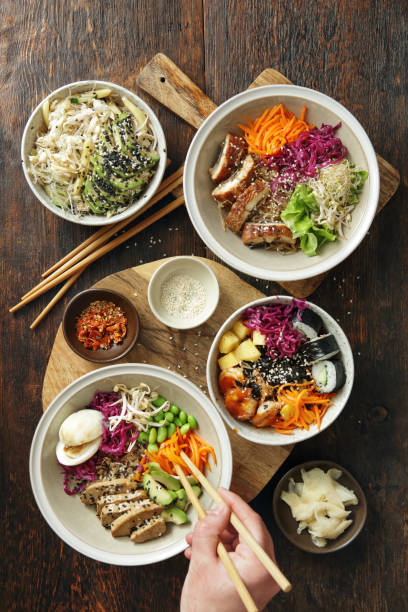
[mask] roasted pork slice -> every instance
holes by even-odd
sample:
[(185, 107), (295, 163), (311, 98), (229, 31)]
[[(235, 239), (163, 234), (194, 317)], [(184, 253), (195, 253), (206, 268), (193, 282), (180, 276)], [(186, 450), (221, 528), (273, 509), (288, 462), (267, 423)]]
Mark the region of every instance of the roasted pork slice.
[(247, 187), (253, 175), (255, 167), (255, 161), (251, 155), (247, 155), (242, 164), (236, 172), (225, 181), (219, 184), (212, 192), (212, 196), (220, 203), (233, 203), (238, 195)]
[(280, 408), (279, 402), (271, 401), (265, 401), (259, 406), (255, 415), (251, 419), (251, 423), (257, 427), (266, 427), (270, 426), (275, 422), (277, 414)]
[(166, 524), (164, 520), (161, 516), (155, 516), (145, 521), (132, 532), (130, 538), (132, 542), (139, 543), (154, 539), (159, 537), (165, 533), (166, 529)]
[(282, 223), (245, 223), (242, 235), (242, 239), (245, 245), (251, 247), (267, 244), (267, 245), (275, 243), (287, 246), (291, 246), (295, 245), (296, 241), (293, 237), (292, 233), (286, 225)]
[(264, 198), (269, 192), (269, 185), (260, 180), (256, 180), (250, 183), (243, 192), (238, 195), (226, 218), (226, 223), (229, 228), (236, 233), (240, 231), (243, 225), (252, 212), (256, 207)]
[(103, 507), (109, 504), (125, 502), (126, 501), (136, 501), (140, 499), (147, 499), (147, 494), (142, 488), (133, 492), (127, 493), (123, 493), (111, 495), (105, 495), (98, 498), (97, 503), (97, 515), (99, 516), (101, 512)]
[(111, 524), (111, 532), (113, 537), (129, 536), (131, 532), (135, 527), (139, 527), (141, 523), (150, 518), (161, 513), (163, 508), (163, 507), (148, 499), (130, 503), (131, 508), (126, 512), (114, 520)]
[(107, 480), (102, 480), (94, 482), (86, 487), (80, 497), (83, 504), (93, 504), (97, 503), (99, 497), (107, 495), (110, 495), (122, 493), (127, 493), (137, 489), (141, 486), (137, 481), (133, 481), (126, 478), (117, 478), (119, 479)]
[(228, 133), (222, 145), (221, 152), (214, 166), (209, 171), (211, 179), (217, 184), (229, 178), (237, 169), (239, 165), (247, 153), (248, 147), (244, 138)]

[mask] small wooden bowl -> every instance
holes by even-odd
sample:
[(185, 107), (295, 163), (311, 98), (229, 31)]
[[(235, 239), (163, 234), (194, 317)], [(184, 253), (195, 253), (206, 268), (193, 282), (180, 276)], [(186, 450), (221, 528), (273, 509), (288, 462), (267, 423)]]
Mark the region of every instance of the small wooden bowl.
[[(90, 289), (77, 294), (69, 303), (64, 312), (62, 324), (64, 336), (67, 343), (74, 352), (83, 358), (89, 361), (100, 364), (110, 363), (118, 360), (128, 353), (133, 347), (137, 339), (140, 327), (138, 314), (133, 304), (125, 297), (117, 292), (105, 289)], [(127, 331), (124, 340), (118, 344), (114, 344), (108, 349), (99, 349), (95, 351), (85, 348), (84, 344), (79, 341), (76, 336), (76, 321), (85, 308), (93, 302), (99, 300), (104, 300), (111, 301), (125, 312), (127, 319)]]
[[(282, 532), (290, 542), (304, 551), (319, 554), (324, 554), (340, 550), (352, 542), (361, 531), (365, 523), (367, 515), (367, 504), (364, 492), (357, 481), (346, 469), (331, 461), (317, 460), (301, 464), (288, 471), (279, 482), (275, 489), (273, 497), (273, 510), (276, 523)], [(288, 489), (289, 480), (293, 478), (295, 482), (302, 482), (301, 469), (308, 470), (318, 467), (326, 471), (333, 467), (342, 471), (342, 475), (339, 480), (341, 484), (354, 491), (358, 500), (358, 504), (354, 506), (350, 505), (346, 508), (351, 511), (350, 517), (354, 521), (341, 535), (334, 540), (328, 540), (326, 546), (319, 548), (313, 543), (310, 535), (306, 529), (301, 534), (297, 533), (298, 522), (293, 517), (289, 506), (280, 498), (282, 491)]]

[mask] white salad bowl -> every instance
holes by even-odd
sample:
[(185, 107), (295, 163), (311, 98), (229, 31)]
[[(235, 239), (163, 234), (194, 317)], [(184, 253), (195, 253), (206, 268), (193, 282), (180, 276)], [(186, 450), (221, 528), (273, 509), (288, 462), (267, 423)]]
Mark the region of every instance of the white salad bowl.
[[(165, 534), (160, 538), (135, 545), (129, 538), (113, 538), (109, 530), (103, 528), (95, 514), (95, 507), (82, 504), (78, 495), (68, 496), (63, 489), (63, 476), (61, 467), (57, 462), (55, 451), (60, 426), (69, 414), (86, 406), (92, 399), (95, 392), (112, 390), (114, 384), (121, 383), (131, 386), (144, 382), (187, 411), (197, 419), (199, 436), (212, 445), (216, 454), (217, 464), (206, 475), (214, 487), (230, 487), (232, 472), (232, 453), (228, 435), (224, 423), (208, 398), (194, 385), (186, 379), (166, 369), (149, 365), (133, 363), (108, 366), (84, 375), (65, 388), (52, 402), (39, 422), (32, 441), (30, 456), (30, 475), (32, 487), (37, 504), (45, 519), (56, 534), (75, 550), (93, 559), (110, 564), (134, 566), (159, 562), (182, 552), (187, 546), (185, 538), (196, 522), (196, 515), (192, 509), (188, 510), (189, 523), (179, 526), (170, 524)], [(205, 492), (200, 499), (207, 510), (213, 502)]]
[[(368, 231), (377, 209), (380, 184), (378, 166), (374, 149), (363, 127), (345, 107), (331, 98), (317, 91), (292, 85), (268, 85), (243, 92), (231, 98), (219, 106), (200, 127), (191, 144), (186, 158), (184, 176), (184, 191), (187, 209), (193, 225), (204, 242), (222, 261), (240, 271), (253, 277), (276, 281), (292, 281), (312, 277), (332, 269), (354, 251)], [(303, 106), (307, 107), (306, 120), (318, 127), (322, 124), (342, 124), (336, 133), (347, 147), (351, 161), (369, 173), (352, 216), (352, 221), (346, 232), (346, 239), (324, 244), (317, 256), (308, 257), (301, 251), (284, 255), (263, 248), (251, 249), (244, 245), (239, 235), (224, 229), (217, 206), (211, 195), (214, 185), (209, 176), (209, 168), (213, 166), (219, 154), (221, 144), (228, 132), (242, 134), (237, 124), (253, 120), (267, 109), (281, 103), (299, 117)]]
[[(96, 226), (108, 225), (126, 219), (142, 208), (154, 195), (160, 185), (166, 167), (167, 157), (167, 149), (165, 137), (161, 124), (151, 108), (140, 98), (129, 90), (113, 83), (102, 81), (89, 80), (70, 83), (57, 89), (50, 94), (35, 108), (27, 122), (23, 134), (21, 146), (21, 155), (23, 171), (28, 184), (36, 197), (44, 206), (59, 217), (81, 225)], [(157, 138), (157, 151), (160, 157), (155, 173), (140, 197), (132, 202), (123, 212), (110, 217), (94, 214), (76, 215), (55, 205), (40, 183), (34, 182), (29, 170), (29, 156), (33, 149), (37, 136), (45, 127), (42, 112), (44, 102), (56, 99), (62, 99), (68, 96), (95, 89), (101, 89), (108, 88), (115, 94), (126, 97), (145, 112), (149, 119), (153, 132)]]
[(306, 302), (306, 306), (319, 315), (326, 330), (334, 335), (340, 348), (340, 353), (337, 357), (341, 358), (345, 369), (346, 381), (343, 387), (337, 391), (332, 403), (321, 421), (320, 431), (315, 423), (307, 430), (296, 429), (289, 435), (277, 433), (272, 427), (262, 428), (257, 428), (251, 424), (233, 418), (224, 405), (224, 398), (218, 387), (218, 378), (220, 371), (218, 360), (220, 356), (218, 347), (221, 338), (224, 333), (232, 328), (235, 322), (241, 319), (242, 315), (247, 308), (269, 303), (289, 305), (293, 298), (279, 295), (259, 299), (249, 303), (235, 311), (220, 328), (211, 346), (207, 362), (206, 374), (209, 393), (212, 400), (221, 415), (228, 425), (241, 436), (246, 439), (259, 444), (274, 446), (282, 446), (303, 441), (319, 434), (333, 423), (341, 413), (347, 402), (352, 389), (354, 378), (354, 363), (352, 351), (347, 337), (336, 321), (323, 309), (310, 302)]

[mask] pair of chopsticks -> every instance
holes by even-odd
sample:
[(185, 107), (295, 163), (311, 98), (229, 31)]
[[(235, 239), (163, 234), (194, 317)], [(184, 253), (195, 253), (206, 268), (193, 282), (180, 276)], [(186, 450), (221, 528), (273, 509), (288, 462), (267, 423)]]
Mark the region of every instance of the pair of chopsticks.
[(33, 330), (75, 282), (86, 268), (92, 263), (121, 244), (142, 231), (180, 206), (184, 203), (184, 195), (180, 196), (141, 222), (115, 238), (109, 242), (110, 238), (119, 232), (130, 223), (135, 220), (156, 203), (182, 184), (183, 176), (183, 166), (162, 182), (157, 192), (149, 202), (129, 218), (122, 221), (100, 229), (42, 274), (43, 280), (26, 294), (22, 296), (21, 301), (10, 309), (9, 312), (15, 312), (62, 282), (67, 281), (46, 307), (32, 323), (29, 328)]
[[(289, 592), (293, 586), (287, 579), (269, 556), (262, 548), (235, 513), (231, 511), (230, 521), (233, 526), (241, 536), (280, 587), (285, 592)], [(256, 612), (257, 608), (249, 592), (238, 573), (223, 544), (219, 542), (217, 548), (217, 552), (223, 563), (247, 610), (252, 612)], [(195, 477), (201, 484), (216, 504), (225, 504), (224, 500), (204, 475), (194, 464), (182, 450), (180, 455)], [(180, 466), (174, 463), (174, 467), (187, 494), (200, 519), (205, 516), (205, 512)]]

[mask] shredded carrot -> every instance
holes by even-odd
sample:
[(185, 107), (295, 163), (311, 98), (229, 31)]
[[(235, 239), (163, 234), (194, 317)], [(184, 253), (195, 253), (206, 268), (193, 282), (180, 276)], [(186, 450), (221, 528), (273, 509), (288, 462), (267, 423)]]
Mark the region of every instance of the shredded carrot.
[(299, 384), (289, 383), (280, 386), (277, 391), (277, 400), (282, 406), (289, 405), (292, 410), (292, 415), (289, 419), (285, 420), (282, 416), (278, 416), (276, 420), (272, 425), (276, 431), (282, 434), (291, 434), (294, 429), (304, 429), (309, 430), (311, 424), (316, 424), (320, 431), (322, 419), (330, 406), (335, 393), (321, 393), (313, 380), (308, 382)]
[(249, 152), (260, 156), (273, 155), (277, 154), (285, 144), (295, 141), (302, 132), (307, 132), (315, 127), (305, 121), (306, 107), (304, 106), (299, 120), (291, 111), (286, 109), (284, 105), (280, 104), (270, 109), (266, 109), (262, 115), (253, 121), (248, 120), (248, 125), (238, 125), (244, 132), (244, 137), (248, 145)]
[(180, 432), (180, 428), (177, 427), (176, 431), (171, 437), (160, 444), (158, 453), (150, 452), (148, 454), (149, 461), (157, 462), (163, 470), (172, 475), (177, 475), (173, 465), (178, 464), (186, 474), (191, 474), (190, 470), (183, 460), (180, 455), (183, 450), (200, 471), (204, 471), (205, 467), (211, 468), (208, 459), (211, 454), (216, 465), (216, 458), (214, 450), (210, 445), (205, 442), (191, 429), (184, 436)]

